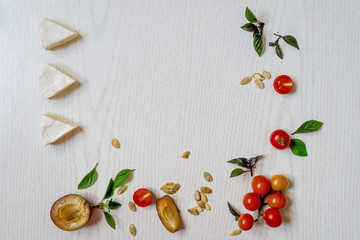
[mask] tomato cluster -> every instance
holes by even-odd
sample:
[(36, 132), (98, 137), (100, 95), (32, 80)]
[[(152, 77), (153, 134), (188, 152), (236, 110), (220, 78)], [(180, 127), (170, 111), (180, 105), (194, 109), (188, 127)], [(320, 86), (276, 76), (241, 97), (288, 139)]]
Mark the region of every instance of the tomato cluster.
[[(254, 223), (261, 220), (261, 217), (268, 226), (275, 228), (280, 226), (283, 219), (282, 215), (279, 210), (284, 208), (286, 206), (287, 200), (286, 196), (282, 192), (286, 190), (289, 184), (288, 180), (285, 176), (281, 175), (275, 175), (269, 180), (265, 176), (259, 175), (254, 177), (251, 183), (252, 188), (253, 192), (247, 193), (243, 198), (243, 204), (246, 209), (250, 211), (258, 211), (258, 217), (254, 220), (253, 216), (248, 213), (243, 214), (239, 217), (238, 224), (241, 230), (246, 231), (250, 230), (253, 227)], [(270, 207), (263, 212), (263, 208), (266, 204)]]

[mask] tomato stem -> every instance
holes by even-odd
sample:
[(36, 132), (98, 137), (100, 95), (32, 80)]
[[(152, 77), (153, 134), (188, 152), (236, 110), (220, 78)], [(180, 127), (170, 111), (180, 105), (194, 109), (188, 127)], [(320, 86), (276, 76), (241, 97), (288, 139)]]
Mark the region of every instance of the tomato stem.
[(263, 216), (262, 211), (263, 207), (269, 204), (266, 202), (265, 201), (266, 197), (276, 191), (272, 190), (271, 188), (270, 190), (267, 194), (263, 196), (259, 196), (261, 200), (261, 204), (258, 210), (258, 216), (256, 220), (253, 221), (256, 222), (261, 220), (259, 219)]

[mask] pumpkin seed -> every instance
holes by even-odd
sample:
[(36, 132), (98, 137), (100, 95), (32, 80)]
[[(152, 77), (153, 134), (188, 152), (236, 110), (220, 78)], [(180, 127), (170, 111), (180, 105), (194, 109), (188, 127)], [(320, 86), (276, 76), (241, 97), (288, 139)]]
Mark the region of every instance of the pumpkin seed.
[(264, 83), (260, 80), (259, 79), (255, 79), (254, 84), (255, 82), (255, 84), (258, 88), (263, 89), (264, 87)]
[(196, 210), (192, 208), (191, 208), (187, 210), (189, 213), (196, 216), (199, 215), (199, 212)]
[(204, 172), (204, 177), (207, 182), (212, 182), (213, 180), (213, 178), (211, 174), (207, 172)]
[(191, 152), (187, 151), (183, 153), (181, 157), (185, 159), (188, 159), (190, 154), (190, 153)]
[(118, 190), (117, 191), (118, 196), (119, 195), (123, 193), (127, 190), (128, 186), (125, 184), (121, 186), (120, 186)]
[(129, 201), (128, 206), (131, 211), (136, 212), (137, 209), (135, 203), (131, 201)]
[(172, 189), (174, 187), (175, 183), (171, 182), (168, 182), (164, 184), (160, 189), (161, 190), (163, 190), (167, 188), (168, 189)]
[(116, 148), (120, 148), (120, 142), (115, 138), (113, 138), (111, 142), (112, 146)]
[(234, 229), (236, 230), (232, 230), (229, 234), (231, 236), (235, 236), (239, 235), (242, 231), (241, 229)]
[(197, 189), (194, 194), (194, 197), (196, 201), (200, 201), (201, 200), (201, 196), (199, 191)]
[(201, 198), (201, 202), (202, 201), (206, 203), (208, 202), (208, 199), (206, 195), (202, 192), (200, 194)]
[(134, 225), (132, 224), (130, 224), (129, 227), (129, 231), (132, 236), (135, 236), (136, 234), (136, 229)]
[(240, 83), (241, 85), (245, 85), (249, 83), (250, 81), (251, 83), (252, 77), (251, 76), (247, 76), (245, 77), (242, 79), (241, 79)]
[(210, 211), (211, 209), (210, 205), (206, 202), (205, 205), (205, 210), (206, 210)]
[(194, 205), (190, 208), (194, 209), (199, 212), (199, 213), (204, 211), (202, 208), (197, 205)]
[(258, 80), (256, 79), (263, 81), (265, 79), (264, 76), (263, 76), (258, 73), (255, 73), (252, 75), (255, 80)]
[(175, 194), (180, 188), (182, 186), (178, 183), (177, 185), (176, 183), (172, 189), (172, 190)]
[(206, 208), (205, 203), (206, 202), (200, 201), (196, 201), (197, 204), (200, 208), (205, 209)]
[(200, 188), (201, 192), (202, 192), (206, 194), (211, 194), (212, 193), (212, 189), (208, 187), (202, 187)]
[(271, 77), (271, 74), (269, 72), (265, 71), (263, 71), (261, 75), (265, 78), (268, 79), (272, 78)]

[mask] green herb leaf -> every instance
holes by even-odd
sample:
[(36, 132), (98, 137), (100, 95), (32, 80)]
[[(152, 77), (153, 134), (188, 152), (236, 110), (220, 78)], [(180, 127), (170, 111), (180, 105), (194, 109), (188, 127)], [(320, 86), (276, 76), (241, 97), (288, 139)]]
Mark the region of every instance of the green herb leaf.
[(237, 158), (233, 159), (226, 162), (233, 164), (237, 164), (245, 162), (247, 162), (247, 159), (245, 158)]
[(308, 156), (305, 143), (298, 139), (291, 139), (290, 144), (290, 148), (294, 155), (302, 157), (304, 157)]
[(298, 49), (299, 49), (298, 43), (296, 39), (294, 39), (296, 38), (290, 35), (286, 35), (282, 37), (286, 43)]
[(122, 205), (118, 202), (110, 200), (108, 204), (108, 208), (109, 210), (113, 210), (118, 208)]
[(229, 202), (227, 202), (228, 207), (230, 212), (234, 217), (235, 215), (235, 221), (238, 221), (239, 218), (241, 214), (240, 214), (233, 208)]
[(121, 186), (130, 178), (131, 174), (135, 169), (124, 169), (122, 170), (116, 175), (114, 183), (114, 189), (115, 189)]
[(309, 120), (302, 124), (292, 135), (299, 133), (306, 133), (313, 132), (317, 131), (322, 127), (323, 123), (319, 121), (315, 120)]
[(85, 176), (78, 185), (78, 189), (85, 189), (91, 187), (96, 182), (98, 177), (98, 172), (97, 174), (96, 168), (98, 164), (97, 162), (95, 166), (86, 176), (85, 174)]
[(244, 170), (240, 168), (238, 168), (234, 169), (231, 173), (230, 178), (234, 177), (239, 176), (245, 172)]
[(281, 49), (279, 45), (277, 45), (275, 49), (275, 51), (278, 57), (282, 59), (283, 59), (283, 55)]
[(105, 194), (103, 198), (104, 199), (111, 198), (109, 197), (113, 196), (115, 188), (114, 187), (114, 180), (111, 178), (107, 187), (106, 193)]
[(258, 28), (253, 24), (251, 23), (246, 23), (248, 24), (244, 24), (244, 25), (240, 27), (244, 30), (247, 31), (252, 32), (256, 29)]
[(251, 23), (256, 23), (257, 21), (257, 19), (251, 10), (247, 7), (245, 12), (245, 16), (247, 20)]
[(253, 42), (254, 48), (258, 55), (261, 56), (261, 55), (263, 51), (263, 45), (262, 38), (262, 34), (255, 36)]
[(115, 230), (116, 229), (115, 226), (115, 221), (113, 217), (110, 213), (106, 212), (103, 212), (106, 220), (109, 226)]

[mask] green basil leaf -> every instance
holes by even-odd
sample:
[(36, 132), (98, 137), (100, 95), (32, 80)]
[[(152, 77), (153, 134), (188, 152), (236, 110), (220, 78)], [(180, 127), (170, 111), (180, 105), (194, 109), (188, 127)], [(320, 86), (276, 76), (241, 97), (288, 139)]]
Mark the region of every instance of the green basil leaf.
[(262, 34), (255, 36), (253, 42), (254, 48), (258, 55), (261, 56), (261, 55), (263, 51), (263, 45), (262, 38)]
[(239, 176), (245, 172), (244, 170), (240, 168), (238, 168), (234, 169), (231, 173), (230, 178), (234, 177)]
[(238, 220), (240, 216), (240, 214), (233, 208), (229, 202), (227, 202), (228, 207), (230, 212), (234, 217), (235, 215), (235, 221), (239, 221)]
[(108, 208), (109, 210), (113, 210), (118, 208), (122, 205), (118, 202), (110, 200), (108, 204)]
[(247, 159), (245, 158), (237, 158), (227, 161), (228, 163), (237, 164), (245, 162), (247, 162)]
[(304, 123), (293, 133), (292, 134), (302, 133), (306, 133), (318, 131), (321, 128), (323, 124), (322, 122), (315, 120), (309, 120)]
[(283, 59), (283, 55), (280, 47), (279, 44), (277, 47), (276, 45), (275, 51), (278, 57), (282, 59)]
[(109, 226), (115, 230), (116, 229), (115, 225), (115, 221), (113, 217), (110, 213), (106, 212), (103, 212), (107, 223), (108, 223)]
[(115, 188), (114, 187), (114, 180), (111, 178), (108, 185), (106, 192), (103, 198), (104, 199), (111, 198), (109, 197), (113, 196)]
[(286, 35), (284, 36), (283, 37), (284, 41), (288, 44), (298, 49), (299, 49), (299, 46), (297, 40), (295, 39), (296, 38), (290, 35)]
[(114, 182), (114, 189), (115, 189), (121, 186), (130, 178), (131, 174), (135, 169), (124, 169), (120, 171), (116, 176)]
[(98, 163), (96, 163), (95, 167), (86, 175), (85, 176), (78, 185), (78, 189), (85, 189), (90, 187), (95, 184), (96, 180), (97, 182), (98, 174), (96, 170), (96, 166), (97, 168)]
[(308, 156), (305, 143), (298, 139), (291, 139), (290, 144), (290, 148), (294, 155), (302, 157), (304, 157)]
[(244, 24), (244, 25), (240, 27), (244, 30), (247, 31), (252, 32), (256, 29), (258, 28), (253, 24), (251, 23), (246, 23), (248, 24)]
[(247, 7), (245, 12), (245, 16), (247, 20), (251, 23), (256, 23), (257, 21), (257, 19), (251, 10)]

